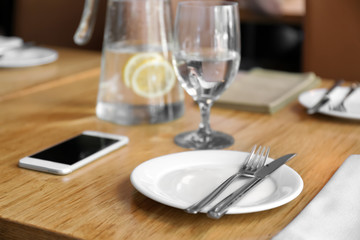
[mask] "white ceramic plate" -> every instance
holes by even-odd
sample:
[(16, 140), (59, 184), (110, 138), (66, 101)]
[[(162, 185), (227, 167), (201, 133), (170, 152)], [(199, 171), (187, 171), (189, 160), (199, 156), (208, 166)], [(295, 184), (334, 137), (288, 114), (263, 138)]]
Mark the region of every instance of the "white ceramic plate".
[(0, 54), (1, 54), (7, 50), (13, 48), (17, 48), (22, 46), (23, 44), (23, 40), (21, 38), (17, 37), (10, 37), (0, 36)]
[[(330, 100), (319, 109), (319, 113), (335, 117), (359, 120), (360, 118), (360, 89), (355, 90), (345, 102), (344, 104), (347, 110), (346, 112), (342, 112), (331, 110), (330, 106), (335, 106), (342, 100), (349, 90), (349, 87), (338, 87), (332, 91), (329, 96)], [(327, 90), (328, 89), (315, 89), (302, 93), (299, 97), (299, 101), (304, 107), (309, 108), (313, 106), (320, 100)]]
[(6, 51), (2, 57), (0, 57), (0, 67), (9, 68), (27, 67), (41, 65), (50, 63), (56, 61), (58, 57), (58, 53), (54, 50), (48, 48), (38, 47), (28, 47), (24, 48), (18, 48)]
[[(248, 153), (236, 151), (220, 150), (206, 150), (202, 151), (191, 151), (172, 154), (152, 159), (141, 164), (135, 168), (131, 175), (131, 181), (133, 185), (139, 192), (152, 199), (166, 205), (177, 208), (184, 209), (203, 198), (210, 192), (231, 175), (236, 172), (245, 159)], [(269, 176), (235, 205), (228, 210), (227, 214), (234, 214), (247, 213), (261, 211), (277, 207), (289, 202), (298, 196), (302, 190), (303, 186), (303, 182), (300, 176), (292, 169), (285, 164)], [(215, 201), (203, 210), (204, 213), (214, 204), (232, 192), (247, 181), (249, 179), (240, 179), (223, 192)]]

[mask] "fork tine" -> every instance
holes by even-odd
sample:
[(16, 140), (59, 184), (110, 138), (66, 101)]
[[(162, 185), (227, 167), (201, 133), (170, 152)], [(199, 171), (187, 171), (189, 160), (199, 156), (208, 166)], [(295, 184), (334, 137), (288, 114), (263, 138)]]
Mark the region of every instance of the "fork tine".
[(265, 150), (265, 146), (262, 153), (262, 155), (261, 159), (258, 165), (258, 168), (262, 167), (265, 163), (269, 155), (270, 149), (270, 147), (268, 147), (265, 154), (264, 155)]
[(262, 146), (258, 146), (260, 147), (258, 148), (254, 157), (254, 159), (251, 163), (249, 167), (250, 167), (251, 171), (252, 170), (256, 169), (258, 163), (260, 159), (260, 155), (261, 157), (260, 153)]
[(257, 145), (254, 145), (250, 153), (245, 160), (244, 164), (243, 165), (246, 169), (246, 167), (249, 163), (251, 159), (252, 160), (254, 156), (255, 151), (257, 147)]
[(259, 161), (257, 162), (256, 169), (258, 169), (262, 164), (265, 154), (266, 147), (264, 146), (262, 149), (261, 154), (259, 156)]

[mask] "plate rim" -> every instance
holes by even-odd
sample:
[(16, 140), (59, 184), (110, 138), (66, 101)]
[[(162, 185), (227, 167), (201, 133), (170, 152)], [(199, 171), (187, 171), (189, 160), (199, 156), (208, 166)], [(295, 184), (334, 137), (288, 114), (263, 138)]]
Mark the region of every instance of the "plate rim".
[[(209, 153), (210, 152), (230, 152), (233, 154), (240, 154), (245, 155), (249, 153), (247, 152), (231, 150), (195, 150), (193, 151), (188, 151), (173, 153), (153, 158), (143, 162), (134, 168), (130, 176), (131, 182), (135, 189), (145, 196), (153, 200), (165, 205), (176, 208), (181, 209), (186, 208), (180, 204), (174, 204), (173, 202), (167, 201), (167, 199), (162, 198), (158, 195), (153, 193), (147, 188), (142, 186), (136, 178), (136, 174), (143, 168), (147, 165), (159, 161), (178, 155), (189, 154), (201, 154), (205, 152)], [(279, 168), (282, 168), (289, 176), (293, 178), (297, 185), (290, 194), (274, 201), (261, 203), (257, 205), (243, 207), (230, 208), (227, 214), (240, 214), (256, 212), (268, 210), (281, 206), (295, 199), (302, 192), (304, 184), (301, 177), (295, 170), (285, 164)], [(191, 166), (202, 166), (198, 163)], [(268, 159), (271, 161), (274, 159), (270, 158)]]
[(29, 67), (42, 65), (51, 63), (57, 60), (59, 56), (57, 51), (46, 47), (34, 46), (35, 47), (30, 47), (27, 49), (39, 49), (42, 51), (46, 51), (50, 54), (48, 56), (44, 56), (40, 58), (27, 59), (26, 61), (17, 61), (13, 59), (10, 61), (6, 61), (6, 59), (0, 60), (0, 68), (16, 68)]

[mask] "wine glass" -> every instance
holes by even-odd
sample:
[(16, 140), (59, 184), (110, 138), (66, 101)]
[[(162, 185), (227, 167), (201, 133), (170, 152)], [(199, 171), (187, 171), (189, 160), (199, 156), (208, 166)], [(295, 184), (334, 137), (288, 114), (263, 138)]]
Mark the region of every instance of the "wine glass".
[(182, 133), (176, 136), (174, 140), (176, 144), (182, 147), (196, 149), (218, 149), (225, 148), (233, 144), (234, 140), (232, 136), (211, 129), (209, 120), (210, 114), (210, 109), (214, 102), (220, 95), (230, 84), (237, 74), (240, 62), (240, 26), (238, 11), (238, 6), (236, 2), (216, 1), (185, 1), (178, 4), (175, 23), (173, 58), (173, 63), (176, 74), (182, 86), (191, 97), (198, 103), (201, 114), (201, 121), (198, 130)]

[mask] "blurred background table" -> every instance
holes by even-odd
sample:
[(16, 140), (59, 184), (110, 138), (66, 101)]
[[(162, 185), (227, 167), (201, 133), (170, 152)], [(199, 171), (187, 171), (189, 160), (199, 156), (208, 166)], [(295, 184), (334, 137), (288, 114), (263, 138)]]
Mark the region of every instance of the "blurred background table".
[(12, 94), (20, 94), (17, 92), (27, 92), (45, 83), (52, 84), (53, 80), (63, 79), (70, 75), (74, 78), (78, 74), (82, 75), (92, 71), (96, 68), (100, 66), (100, 57), (98, 52), (54, 47), (48, 47), (57, 51), (59, 56), (58, 60), (52, 64), (42, 65), (34, 67), (20, 68), (0, 68), (0, 101), (12, 97)]
[[(358, 122), (341, 120), (320, 115), (309, 116), (296, 100), (282, 110), (272, 115), (245, 112), (215, 107), (212, 110), (211, 121), (213, 128), (232, 134), (236, 140), (231, 150), (248, 151), (253, 144), (263, 144), (271, 146), (271, 157), (277, 157), (286, 153), (295, 152), (299, 155), (287, 164), (300, 174), (304, 181), (304, 189), (298, 198), (283, 206), (270, 210), (251, 214), (229, 215), (217, 221), (207, 218), (204, 214), (190, 215), (181, 210), (165, 206), (146, 197), (136, 191), (130, 182), (130, 175), (133, 169), (143, 162), (152, 158), (171, 153), (186, 151), (173, 143), (174, 136), (179, 132), (196, 129), (199, 119), (199, 111), (190, 99), (186, 97), (186, 110), (183, 118), (167, 123), (152, 125), (124, 126), (117, 125), (100, 120), (95, 115), (95, 108), (100, 68), (94, 63), (100, 60), (100, 53), (96, 53), (91, 60), (77, 63), (85, 65), (71, 72), (68, 65), (73, 59), (82, 58), (89, 53), (76, 50), (68, 52), (59, 48), (61, 58), (56, 62), (46, 66), (19, 70), (19, 74), (12, 73), (13, 69), (1, 69), (0, 75), (9, 77), (0, 85), (8, 90), (0, 102), (0, 176), (0, 239), (179, 239), (269, 239), (287, 225), (309, 202), (321, 189), (346, 158), (351, 154), (360, 153), (360, 128)], [(66, 176), (57, 176), (19, 168), (17, 164), (19, 159), (81, 132), (85, 130), (95, 130), (124, 135), (130, 137), (130, 144)], [(57, 74), (44, 78), (42, 68), (56, 67)], [(14, 79), (19, 81), (20, 76), (25, 87), (13, 88), (11, 84)], [(28, 78), (33, 79), (43, 78), (41, 82), (28, 86), (26, 82)], [(324, 81), (324, 86), (330, 85), (331, 81)], [(27, 75), (20, 74), (22, 71), (28, 71)]]

